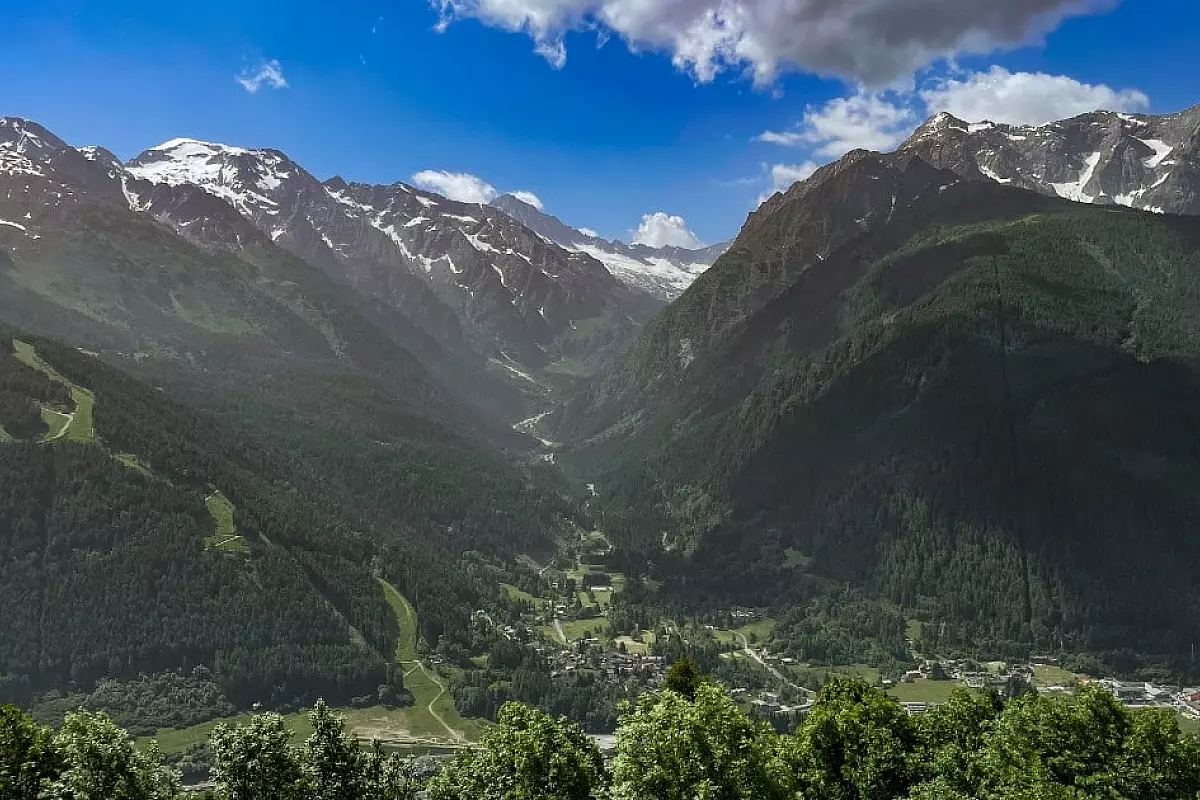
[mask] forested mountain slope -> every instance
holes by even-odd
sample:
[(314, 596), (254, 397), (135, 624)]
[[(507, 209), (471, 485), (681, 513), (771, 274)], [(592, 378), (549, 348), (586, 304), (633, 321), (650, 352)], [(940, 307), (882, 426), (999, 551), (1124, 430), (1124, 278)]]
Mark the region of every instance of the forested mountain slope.
[(256, 701), (280, 707), (321, 695), (342, 703), (361, 696), (403, 698), (403, 679), (392, 664), (397, 625), (376, 577), (398, 586), (418, 610), (422, 635), (430, 642), (467, 640), (471, 609), (488, 605), (496, 584), (461, 560), (465, 550), (477, 550), (500, 559), (550, 548), (566, 506), (544, 481), (443, 430), (385, 443), (347, 434), (334, 427), (309, 426), (293, 440), (270, 440), (179, 404), (84, 353), (0, 326), (0, 604), (7, 610), (0, 618), (0, 698), (28, 703), (49, 689), (87, 691), (101, 678), (131, 681), (144, 674), (176, 672), (188, 692), (244, 707)]
[(1193, 533), (1200, 517), (1195, 487), (1200, 471), (1200, 220), (1078, 205), (984, 182), (962, 182), (917, 160), (854, 154), (755, 213), (730, 252), (654, 323), (614, 375), (596, 383), (562, 414), (563, 429), (583, 429), (573, 460), (607, 476), (599, 486), (619, 546), (654, 564), (669, 593), (758, 604), (798, 604), (848, 583), (938, 626), (944, 645), (1013, 653), (1034, 646), (1096, 651), (1127, 667), (1138, 653), (1184, 654), (1197, 637), (1200, 590), (1189, 566), (1200, 553)]

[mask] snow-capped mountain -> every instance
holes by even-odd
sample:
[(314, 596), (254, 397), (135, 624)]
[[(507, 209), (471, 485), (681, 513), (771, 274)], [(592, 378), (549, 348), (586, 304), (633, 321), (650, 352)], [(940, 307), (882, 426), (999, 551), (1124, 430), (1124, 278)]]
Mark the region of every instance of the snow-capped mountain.
[(902, 155), (916, 155), (936, 166), (949, 169), (966, 178), (989, 180), (1079, 202), (1120, 205), (1158, 213), (1200, 214), (1200, 106), (1178, 113), (1160, 116), (1099, 111), (1039, 126), (1016, 126), (987, 122), (969, 123), (944, 112), (924, 123), (897, 152)]
[(388, 186), (353, 184), (336, 177), (323, 183), (281, 152), (178, 139), (146, 151), (124, 166), (129, 175), (141, 182), (128, 189), (133, 207), (153, 211), (153, 199), (138, 186), (196, 186), (228, 203), (281, 246), (349, 284), (369, 299), (402, 308), (438, 337), (449, 336), (453, 316), (480, 352), (536, 365), (545, 360), (545, 348), (578, 320), (596, 317), (618, 301), (619, 284), (599, 261), (544, 240), (494, 207), (460, 203), (399, 183)]
[(632, 288), (643, 291), (665, 302), (674, 300), (729, 247), (727, 242), (696, 250), (676, 247), (655, 248), (644, 245), (630, 245), (617, 240), (607, 241), (570, 226), (512, 195), (507, 194), (494, 199), (491, 204), (546, 239), (574, 252), (586, 254), (600, 261), (620, 280)]
[(10, 220), (15, 214), (29, 223), (41, 218), (51, 218), (76, 202), (82, 194), (112, 199), (121, 197), (120, 188), (110, 175), (110, 165), (102, 160), (102, 154), (112, 155), (97, 148), (75, 149), (37, 123), (14, 117), (0, 117), (0, 203), (0, 219)]

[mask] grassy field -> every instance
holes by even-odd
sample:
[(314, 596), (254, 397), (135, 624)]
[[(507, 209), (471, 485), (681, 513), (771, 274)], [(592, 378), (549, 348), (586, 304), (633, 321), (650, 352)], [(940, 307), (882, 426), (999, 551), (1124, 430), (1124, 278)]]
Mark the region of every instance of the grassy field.
[(723, 644), (729, 644), (741, 647), (743, 643), (739, 635), (744, 636), (751, 645), (761, 645), (766, 643), (770, 638), (776, 623), (772, 618), (763, 618), (733, 630), (715, 629), (713, 633), (716, 639)]
[(901, 683), (890, 689), (888, 693), (902, 702), (922, 702), (939, 704), (948, 701), (953, 691), (962, 685), (956, 681), (935, 681), (922, 679), (911, 683)]
[(1034, 666), (1034, 677), (1033, 682), (1035, 687), (1052, 686), (1056, 685), (1069, 687), (1075, 683), (1077, 679), (1075, 674), (1058, 666)]
[(398, 633), (395, 658), (405, 669), (404, 685), (414, 695), (413, 707), (395, 710), (392, 720), (399, 728), (414, 737), (449, 741), (457, 739), (445, 728), (448, 726), (467, 740), (476, 739), (480, 732), (480, 722), (462, 718), (455, 707), (442, 679), (431, 666), (420, 662), (417, 657), (418, 624), (415, 612), (409, 602), (388, 582), (378, 579), (388, 603), (397, 619)]
[(73, 414), (66, 414), (50, 409), (43, 408), (43, 420), (49, 429), (43, 441), (66, 439), (66, 441), (87, 443), (96, 441), (93, 419), (94, 396), (91, 391), (71, 383), (40, 357), (33, 346), (23, 341), (13, 339), (15, 356), (24, 363), (41, 372), (54, 381), (69, 387), (75, 407)]
[[(162, 729), (152, 736), (144, 737), (136, 741), (139, 746), (145, 746), (152, 740), (157, 741), (163, 752), (168, 754), (182, 752), (195, 745), (206, 742), (213, 729), (221, 723), (236, 724), (244, 724), (250, 721), (251, 714), (242, 714), (235, 716), (217, 719), (182, 729)], [(285, 715), (284, 720), (288, 728), (292, 733), (292, 743), (300, 743), (312, 733), (312, 728), (308, 720), (306, 711)]]
[(1194, 736), (1200, 736), (1200, 719), (1196, 719), (1179, 715), (1179, 725), (1181, 732)]
[(511, 599), (522, 601), (529, 603), (535, 608), (541, 608), (549, 602), (543, 598), (539, 598), (512, 585), (502, 583), (500, 586), (505, 595)]
[(234, 517), (235, 509), (232, 503), (219, 491), (215, 491), (205, 499), (206, 506), (215, 523), (215, 529), (213, 534), (205, 539), (206, 548), (235, 553), (242, 552), (248, 552), (248, 547), (243, 537), (238, 534)]
[(41, 409), (41, 418), (47, 429), (41, 441), (49, 441), (56, 440), (63, 436), (65, 427), (73, 420), (70, 415), (43, 406)]
[(93, 420), (94, 398), (93, 392), (71, 384), (71, 393), (76, 406), (75, 413), (63, 436), (67, 441), (80, 442), (95, 442), (95, 433)]
[[(364, 742), (379, 741), (386, 744), (385, 749), (418, 755), (450, 752), (451, 748), (408, 741), (407, 709), (391, 709), (383, 707), (370, 707), (361, 709), (345, 708), (335, 710), (346, 718), (347, 726)], [(164, 729), (151, 736), (139, 738), (136, 743), (140, 747), (144, 747), (156, 740), (165, 754), (179, 753), (207, 741), (213, 729), (221, 723), (237, 725), (248, 723), (252, 715), (242, 714), (213, 720), (183, 729)], [(306, 711), (284, 715), (284, 722), (292, 734), (291, 744), (300, 744), (313, 733)]]
[(572, 641), (579, 638), (585, 638), (589, 636), (599, 636), (607, 626), (607, 621), (601, 618), (595, 619), (562, 621), (561, 626), (568, 641)]
[(395, 657), (397, 663), (411, 662), (417, 660), (417, 647), (418, 631), (416, 615), (409, 602), (389, 583), (382, 579), (377, 579), (383, 590), (387, 602), (392, 609), (398, 625), (398, 633)]

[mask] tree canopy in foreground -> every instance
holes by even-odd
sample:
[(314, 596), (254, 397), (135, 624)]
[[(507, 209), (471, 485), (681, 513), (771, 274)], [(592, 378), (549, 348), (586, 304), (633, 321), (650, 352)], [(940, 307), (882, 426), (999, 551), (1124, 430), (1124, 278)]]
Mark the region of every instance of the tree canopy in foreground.
[[(1026, 695), (1004, 702), (995, 695), (957, 690), (948, 703), (913, 717), (884, 692), (859, 682), (833, 680), (822, 689), (814, 706), (793, 734), (780, 734), (744, 714), (720, 685), (698, 681), (693, 698), (668, 689), (646, 696), (623, 713), (611, 764), (578, 725), (522, 704), (509, 703), (477, 747), (450, 759), (427, 786), (428, 800), (970, 800), (1176, 800), (1200, 797), (1200, 739), (1182, 734), (1171, 710), (1128, 710), (1099, 687), (1083, 685), (1075, 697)], [(263, 713), (242, 726), (219, 726), (212, 735), (214, 795), (222, 800), (308, 799), (331, 800), (411, 800), (419, 789), (412, 768), (398, 756), (360, 747), (337, 714), (320, 702), (310, 715), (315, 733), (301, 745), (292, 744), (280, 716)], [(180, 794), (178, 775), (162, 764), (157, 748), (140, 750), (106, 716), (84, 712), (70, 715), (57, 732), (38, 725), (17, 708), (0, 709), (0, 798), (7, 800), (171, 800)]]

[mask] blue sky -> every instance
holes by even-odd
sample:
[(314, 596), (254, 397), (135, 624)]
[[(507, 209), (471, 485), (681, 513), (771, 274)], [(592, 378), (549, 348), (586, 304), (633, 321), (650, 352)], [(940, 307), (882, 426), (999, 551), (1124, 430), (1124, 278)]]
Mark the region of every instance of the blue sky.
[[(345, 0), (335, 3), (312, 0), (208, 0), (200, 5), (125, 0), (44, 0), (7, 9), (0, 44), (0, 114), (32, 117), (74, 144), (104, 144), (123, 158), (178, 135), (283, 150), (317, 175), (374, 182), (409, 181), (422, 169), (476, 175), (489, 189), (534, 191), (552, 214), (610, 237), (628, 238), (647, 213), (678, 215), (706, 244), (733, 236), (761, 196), (854, 145), (889, 147), (938, 105), (1026, 122), (1059, 111), (1074, 113), (1090, 103), (1167, 113), (1200, 102), (1200, 71), (1193, 51), (1200, 38), (1200, 5), (1191, 0), (1131, 0), (1062, 19), (1067, 0), (1013, 0), (1032, 9), (1027, 25), (1012, 31), (1009, 19), (971, 21), (971, 31), (933, 22), (945, 0), (846, 0), (838, 6), (860, 14), (848, 28), (858, 48), (830, 33), (847, 20), (819, 18), (821, 0), (804, 0), (805, 22), (771, 16), (779, 0), (726, 0), (741, 16), (717, 21), (723, 42), (714, 52), (687, 15), (722, 6), (717, 0), (681, 0), (647, 16), (638, 0)], [(253, 93), (238, 82), (274, 62), (286, 87), (263, 81)], [(911, 32), (885, 14), (910, 6)]]

